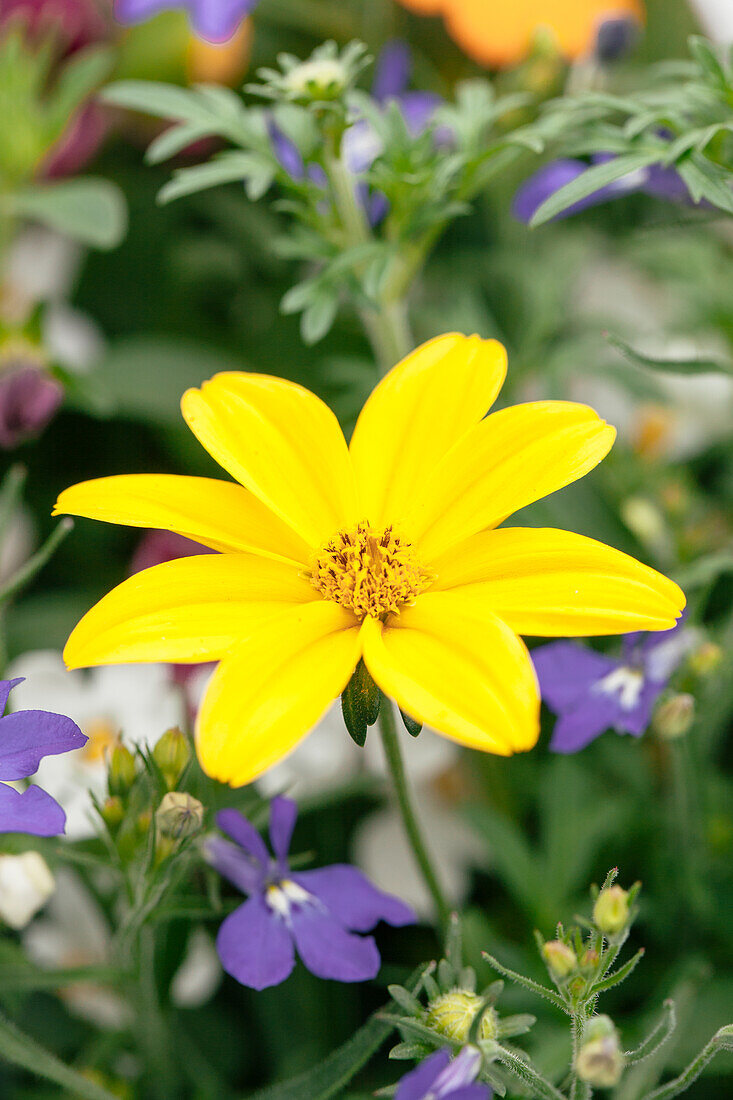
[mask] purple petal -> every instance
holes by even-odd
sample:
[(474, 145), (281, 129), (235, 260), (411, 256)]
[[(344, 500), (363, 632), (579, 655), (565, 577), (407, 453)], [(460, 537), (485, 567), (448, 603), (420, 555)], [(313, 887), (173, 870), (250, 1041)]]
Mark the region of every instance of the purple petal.
[(65, 828), (66, 816), (60, 805), (46, 792), (34, 784), (21, 792), (0, 782), (0, 833), (19, 832), (45, 837), (57, 836), (63, 834)]
[(25, 681), (25, 677), (19, 677), (12, 680), (8, 680), (0, 681), (0, 718), (4, 713), (10, 692), (19, 684)]
[(549, 746), (551, 751), (567, 754), (579, 751), (610, 727), (618, 725), (624, 713), (615, 697), (603, 694), (590, 695), (573, 709), (561, 714), (555, 726), (554, 732)]
[(261, 894), (256, 894), (226, 918), (219, 931), (217, 938), (217, 950), (224, 969), (240, 983), (256, 990), (261, 990), (281, 983), (288, 977), (294, 966), (294, 949), (291, 935), (284, 921), (270, 910)]
[(382, 963), (373, 937), (360, 936), (347, 931), (327, 912), (312, 903), (293, 908), (291, 912), (291, 929), (299, 955), (307, 968), (318, 977), (344, 982), (366, 981), (376, 976)]
[(649, 195), (665, 200), (680, 203), (689, 203), (693, 201), (686, 184), (682, 178), (674, 168), (658, 165), (654, 165), (649, 168), (644, 189)]
[(305, 175), (305, 168), (302, 156), (296, 144), (284, 134), (274, 121), (270, 120), (268, 124), (268, 130), (274, 154), (281, 166), (290, 177), (297, 181), (302, 180)]
[(449, 1050), (445, 1049), (436, 1052), (422, 1062), (413, 1070), (402, 1078), (394, 1100), (423, 1100), (440, 1074), (449, 1066), (451, 1056)]
[(558, 713), (574, 707), (585, 698), (593, 685), (620, 666), (623, 662), (608, 657), (578, 643), (564, 640), (546, 644), (532, 650), (531, 657), (537, 674), (542, 699), (550, 709)]
[(216, 43), (226, 41), (234, 35), (242, 21), (256, 7), (259, 0), (189, 0), (189, 4), (185, 5), (189, 10), (193, 27), (196, 33), (205, 40)]
[(292, 800), (278, 795), (271, 801), (270, 812), (269, 832), (272, 848), (280, 863), (287, 866), (287, 859), (293, 832), (297, 818), (298, 812), (297, 804)]
[(375, 100), (382, 102), (391, 97), (398, 97), (403, 93), (409, 84), (412, 67), (412, 58), (410, 49), (406, 42), (396, 39), (385, 44), (377, 59), (372, 87), (372, 94)]
[(58, 409), (63, 399), (63, 386), (44, 371), (34, 366), (22, 366), (17, 369), (9, 369), (0, 379), (0, 448), (11, 449), (42, 431)]
[(346, 864), (338, 864), (290, 876), (301, 886), (320, 900), (329, 911), (344, 927), (353, 931), (369, 931), (382, 921), (398, 927), (417, 922), (416, 915), (408, 906), (398, 899), (377, 889), (357, 868)]
[(425, 92), (416, 91), (406, 93), (398, 98), (398, 103), (408, 129), (413, 137), (418, 136), (427, 129), (437, 108), (441, 105), (442, 100), (435, 94)]
[(641, 736), (648, 728), (650, 724), (655, 703), (664, 689), (664, 684), (655, 683), (647, 679), (644, 683), (638, 700), (635, 706), (631, 709), (626, 710), (622, 709), (614, 724), (616, 731), (620, 733), (627, 733), (637, 737)]
[[(590, 168), (586, 162), (572, 159), (558, 159), (543, 167), (525, 182), (516, 193), (512, 207), (514, 217), (528, 225), (543, 203), (563, 187), (583, 175)], [(620, 195), (643, 189), (649, 173), (634, 173), (597, 190), (563, 210), (553, 220), (564, 219)], [(601, 163), (614, 158), (603, 155), (595, 158), (595, 163)]]
[(169, 531), (152, 529), (145, 532), (137, 546), (130, 563), (129, 574), (131, 575), (153, 566), (184, 557), (215, 553), (211, 549), (182, 535)]
[(265, 843), (257, 830), (239, 811), (229, 808), (221, 811), (217, 814), (216, 821), (219, 828), (224, 832), (260, 864), (264, 867), (268, 865), (270, 857)]
[(252, 894), (262, 889), (266, 873), (266, 867), (237, 845), (218, 837), (209, 837), (204, 844), (204, 853), (207, 860), (217, 871), (245, 894)]
[(632, 17), (624, 16), (605, 19), (599, 27), (596, 40), (595, 51), (597, 58), (603, 62), (611, 62), (622, 58), (632, 50), (638, 41), (640, 33), (640, 26), (638, 20)]
[(28, 710), (9, 714), (0, 720), (0, 780), (16, 780), (35, 774), (43, 757), (50, 755), (56, 755), (80, 748), (87, 742), (87, 738), (70, 718), (49, 712)]

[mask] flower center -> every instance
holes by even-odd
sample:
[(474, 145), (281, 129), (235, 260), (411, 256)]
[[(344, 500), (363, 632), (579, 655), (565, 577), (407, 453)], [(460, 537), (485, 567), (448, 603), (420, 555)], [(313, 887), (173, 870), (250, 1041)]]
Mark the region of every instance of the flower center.
[(288, 921), (293, 907), (302, 907), (313, 900), (311, 895), (296, 883), (288, 879), (284, 879), (278, 882), (269, 884), (266, 889), (265, 896), (266, 903), (273, 913)]
[(623, 666), (611, 672), (595, 685), (595, 690), (601, 694), (616, 695), (622, 708), (627, 711), (631, 711), (635, 709), (639, 702), (644, 683), (644, 676), (641, 671), (627, 666)]
[(360, 619), (370, 616), (379, 618), (391, 613), (399, 613), (401, 607), (413, 601), (430, 583), (431, 577), (420, 568), (414, 557), (411, 545), (394, 533), (391, 526), (381, 530), (372, 528), (367, 522), (361, 522), (355, 529), (338, 532), (323, 548), (315, 558), (310, 577), (312, 584), (324, 598), (338, 603), (350, 610)]
[(86, 764), (99, 764), (105, 761), (107, 757), (119, 742), (119, 734), (108, 720), (101, 718), (96, 718), (85, 724), (83, 731), (89, 739), (81, 751), (81, 756)]

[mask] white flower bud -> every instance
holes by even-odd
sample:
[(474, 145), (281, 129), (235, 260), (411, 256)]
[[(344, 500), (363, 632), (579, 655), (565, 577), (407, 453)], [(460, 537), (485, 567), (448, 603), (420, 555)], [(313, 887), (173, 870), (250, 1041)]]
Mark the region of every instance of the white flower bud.
[(40, 854), (34, 851), (28, 851), (19, 855), (0, 855), (0, 919), (13, 929), (18, 930), (24, 928), (32, 918), (45, 904), (53, 893), (55, 888), (55, 881), (46, 863)]

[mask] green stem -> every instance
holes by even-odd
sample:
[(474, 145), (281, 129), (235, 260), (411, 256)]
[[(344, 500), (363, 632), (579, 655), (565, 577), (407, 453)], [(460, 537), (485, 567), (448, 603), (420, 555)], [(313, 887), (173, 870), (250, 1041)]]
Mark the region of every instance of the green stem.
[[(389, 284), (376, 308), (366, 305), (359, 310), (359, 314), (372, 347), (381, 372), (385, 373), (410, 352), (415, 345), (410, 329), (405, 297), (406, 289), (404, 279), (390, 280), (395, 283), (394, 290)], [(336, 152), (331, 151), (326, 154), (324, 162), (345, 240), (349, 247), (357, 247), (373, 241), (373, 236), (363, 209), (356, 195), (354, 178)]]
[(405, 830), (416, 861), (435, 906), (440, 922), (444, 929), (448, 927), (451, 911), (436, 873), (417, 818), (404, 766), (393, 709), (390, 701), (383, 697), (380, 710), (379, 725), (387, 763), (392, 779)]

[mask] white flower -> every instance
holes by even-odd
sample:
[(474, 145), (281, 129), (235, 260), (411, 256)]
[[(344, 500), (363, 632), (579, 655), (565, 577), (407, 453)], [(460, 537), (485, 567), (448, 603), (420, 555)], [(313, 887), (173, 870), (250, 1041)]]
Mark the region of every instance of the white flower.
[(63, 714), (73, 719), (89, 739), (83, 748), (70, 753), (46, 757), (41, 764), (35, 780), (63, 806), (67, 816), (67, 837), (77, 839), (94, 835), (95, 829), (90, 791), (100, 800), (106, 796), (107, 755), (120, 738), (130, 747), (153, 745), (168, 728), (186, 723), (186, 710), (181, 691), (172, 681), (168, 666), (160, 664), (107, 666), (88, 671), (67, 671), (58, 651), (33, 651), (13, 661), (6, 672), (7, 679), (22, 676), (27, 679), (12, 692), (10, 703), (14, 710), (41, 709)]
[(171, 983), (170, 992), (172, 1003), (180, 1008), (195, 1008), (207, 1003), (216, 991), (221, 981), (223, 971), (214, 945), (209, 935), (203, 928), (198, 928), (190, 937), (186, 955)]
[(12, 304), (17, 304), (21, 317), (37, 303), (63, 300), (67, 298), (77, 277), (83, 254), (80, 246), (61, 234), (41, 226), (32, 226), (25, 229), (14, 240), (9, 250), (6, 266), (6, 291)]
[(719, 43), (726, 45), (733, 42), (733, 3), (729, 0), (691, 0), (691, 5), (698, 15), (704, 31)]
[[(111, 939), (110, 932), (101, 909), (77, 876), (65, 869), (58, 873), (56, 892), (45, 915), (30, 926), (23, 936), (23, 943), (29, 957), (38, 967), (47, 970), (108, 965)], [(118, 1030), (131, 1022), (132, 1014), (125, 1001), (109, 987), (89, 981), (81, 981), (63, 987), (59, 994), (72, 1012), (103, 1029)]]
[(46, 863), (40, 854), (34, 851), (29, 851), (16, 855), (0, 855), (0, 920), (12, 928), (18, 930), (25, 927), (53, 894), (55, 887), (55, 881)]

